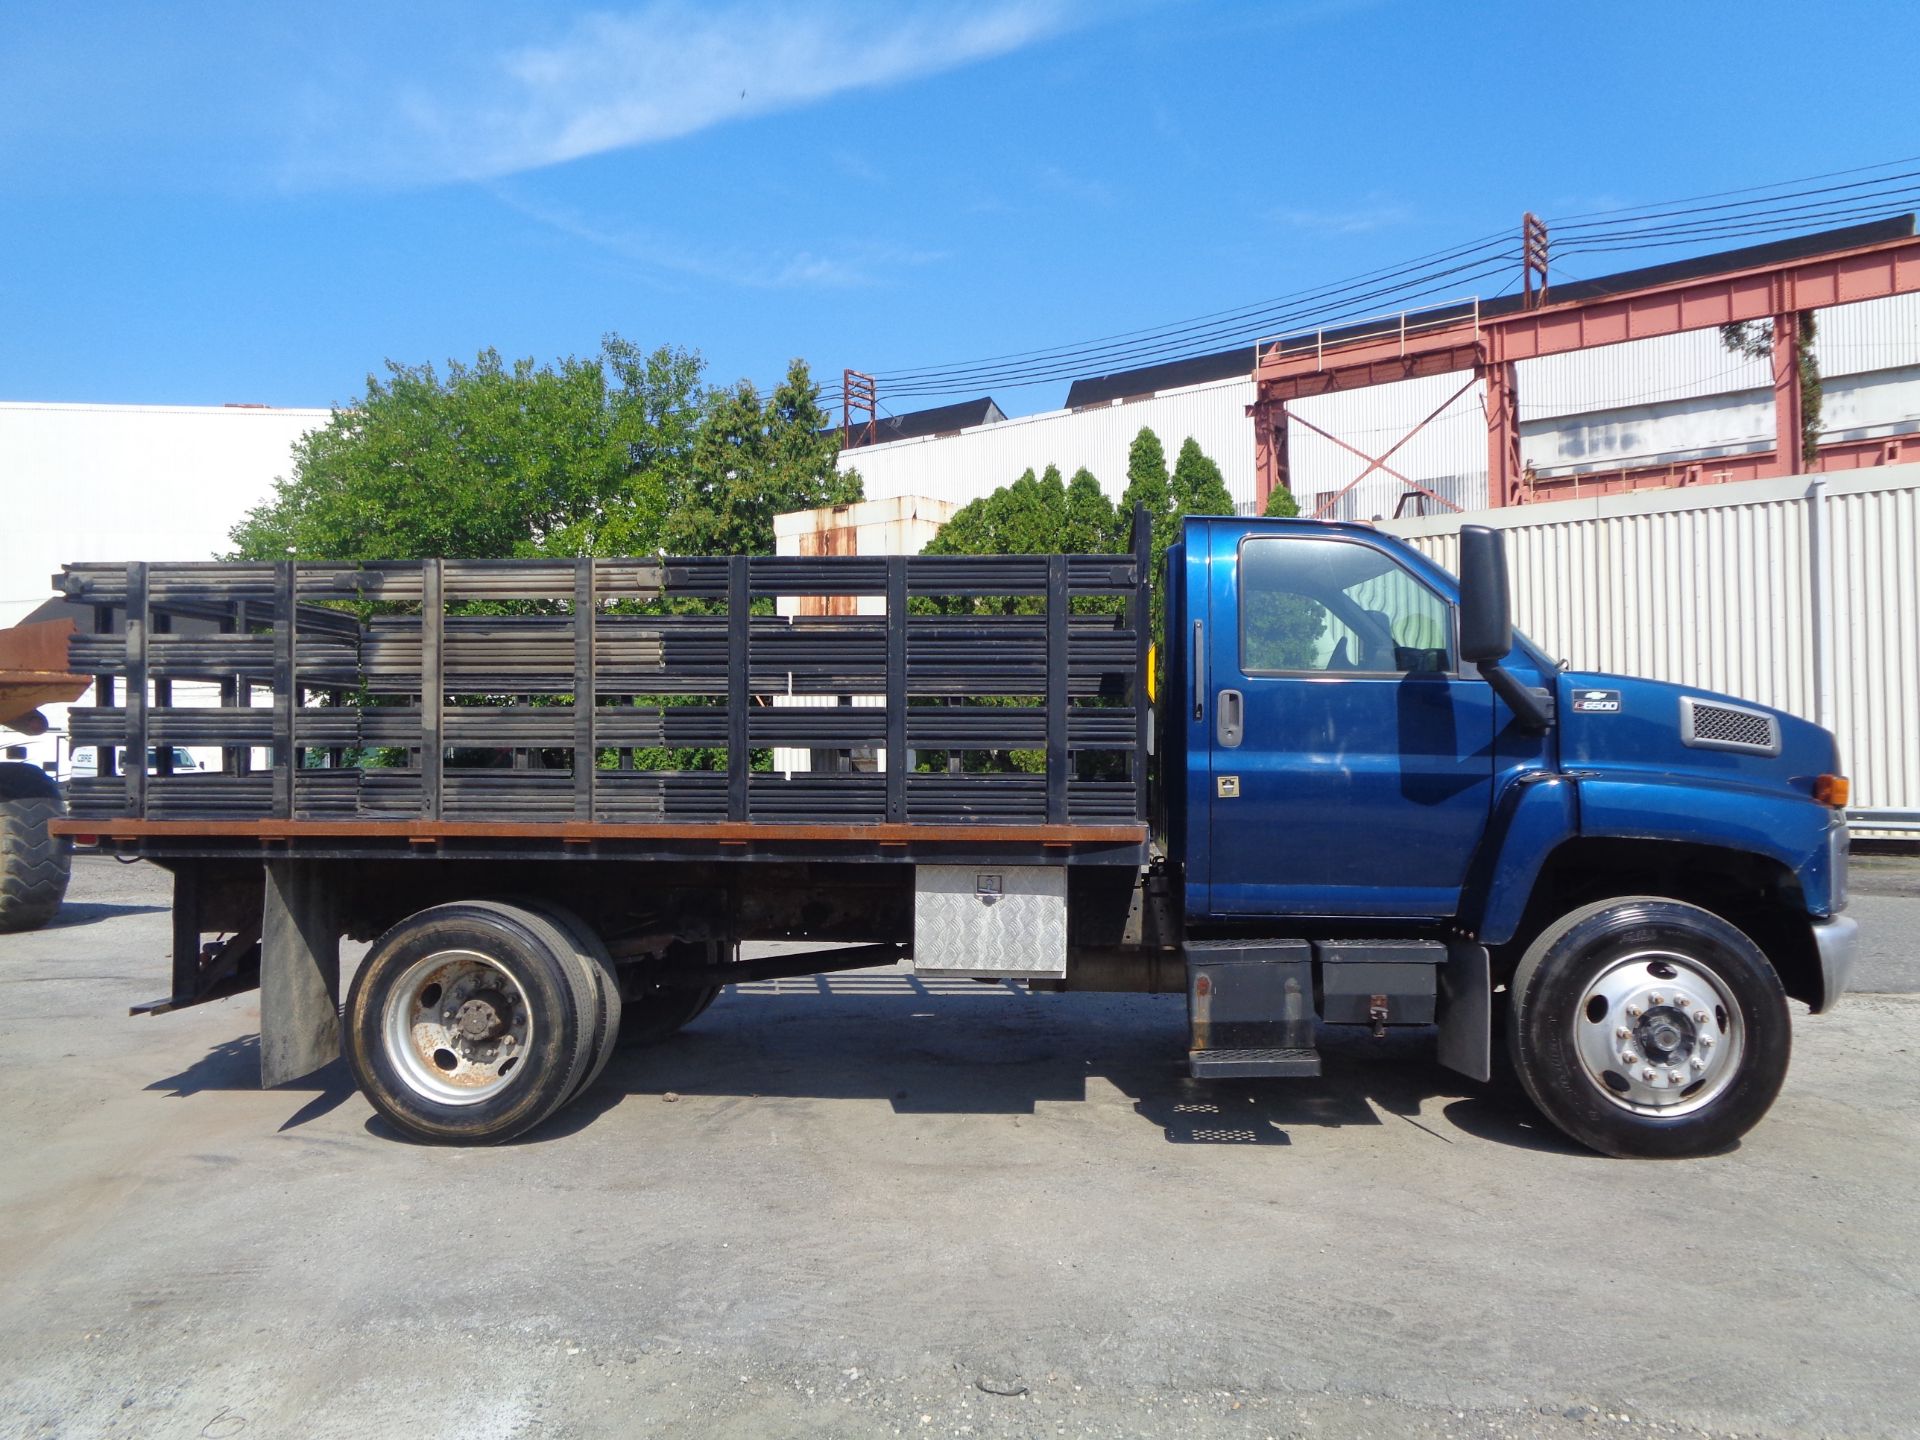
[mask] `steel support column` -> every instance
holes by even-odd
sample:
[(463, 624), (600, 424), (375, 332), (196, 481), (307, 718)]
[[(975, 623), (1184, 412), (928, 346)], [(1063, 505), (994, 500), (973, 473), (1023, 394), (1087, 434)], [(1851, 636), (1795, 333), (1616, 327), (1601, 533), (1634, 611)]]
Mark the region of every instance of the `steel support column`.
[(1256, 441), (1256, 500), (1259, 513), (1264, 514), (1274, 489), (1291, 490), (1289, 442), (1289, 418), (1284, 401), (1264, 399), (1248, 407), (1248, 413), (1254, 418)]
[(1804, 413), (1799, 360), (1802, 325), (1798, 311), (1785, 311), (1772, 318), (1772, 368), (1776, 438), (1775, 448), (1776, 474), (1789, 475), (1802, 473), (1805, 467), (1803, 445)]
[(1487, 387), (1486, 406), (1488, 457), (1488, 506), (1499, 507), (1519, 504), (1525, 501), (1520, 443), (1516, 366), (1511, 362), (1492, 362), (1482, 368)]

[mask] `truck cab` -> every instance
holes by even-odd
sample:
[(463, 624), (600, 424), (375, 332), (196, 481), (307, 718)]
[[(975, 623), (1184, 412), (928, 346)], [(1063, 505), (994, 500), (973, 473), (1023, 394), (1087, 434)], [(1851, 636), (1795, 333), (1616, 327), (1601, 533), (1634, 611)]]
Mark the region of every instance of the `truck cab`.
[[(1167, 747), (1163, 813), (1190, 945), (1305, 941), (1320, 1018), (1388, 1024), (1440, 1018), (1443, 1058), (1479, 1072), (1482, 1028), (1502, 1008), (1516, 1070), (1548, 1115), (1587, 1143), (1618, 1153), (1678, 1153), (1729, 1140), (1767, 1108), (1785, 1072), (1787, 995), (1823, 1011), (1842, 993), (1856, 938), (1845, 907), (1845, 791), (1831, 734), (1794, 716), (1688, 686), (1565, 670), (1511, 628), (1504, 556), (1496, 531), (1465, 527), (1458, 578), (1412, 547), (1362, 524), (1196, 517), (1168, 553), (1167, 670), (1159, 711)], [(1202, 1043), (1229, 1023), (1196, 1027), (1195, 1073), (1257, 1073)], [(1203, 988), (1210, 1021), (1231, 1006), (1227, 970)]]

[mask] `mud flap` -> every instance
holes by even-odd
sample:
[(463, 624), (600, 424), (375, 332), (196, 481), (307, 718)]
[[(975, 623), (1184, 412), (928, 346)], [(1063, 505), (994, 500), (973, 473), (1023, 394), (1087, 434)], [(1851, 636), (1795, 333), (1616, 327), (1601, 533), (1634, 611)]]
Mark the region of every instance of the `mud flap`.
[(1490, 962), (1486, 947), (1476, 943), (1456, 941), (1447, 943), (1447, 957), (1439, 971), (1436, 1021), (1438, 1027), (1437, 1058), (1441, 1065), (1483, 1083), (1491, 1079), (1492, 1012)]
[(261, 1079), (263, 1088), (271, 1088), (311, 1073), (339, 1057), (339, 928), (334, 894), (324, 870), (314, 865), (276, 859), (266, 864), (260, 981), (261, 1033)]

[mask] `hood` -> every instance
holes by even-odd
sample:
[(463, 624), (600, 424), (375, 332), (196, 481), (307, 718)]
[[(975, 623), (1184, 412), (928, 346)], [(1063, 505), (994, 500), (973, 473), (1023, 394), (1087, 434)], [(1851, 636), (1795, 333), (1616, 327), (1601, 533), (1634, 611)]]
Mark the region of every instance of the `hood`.
[(1562, 766), (1575, 770), (1653, 772), (1811, 798), (1814, 777), (1839, 770), (1836, 742), (1830, 732), (1791, 714), (1698, 687), (1597, 673), (1561, 672), (1556, 679)]

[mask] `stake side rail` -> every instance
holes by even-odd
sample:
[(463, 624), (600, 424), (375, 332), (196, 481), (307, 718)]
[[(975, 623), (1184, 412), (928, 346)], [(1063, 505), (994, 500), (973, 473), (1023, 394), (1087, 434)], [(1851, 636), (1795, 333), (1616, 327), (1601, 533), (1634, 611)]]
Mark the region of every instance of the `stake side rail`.
[[(101, 618), (69, 644), (72, 669), (96, 678), (95, 704), (70, 710), (71, 743), (97, 747), (98, 774), (71, 782), (69, 830), (143, 848), (192, 834), (208, 844), (466, 843), (482, 825), (529, 846), (806, 845), (813, 829), (828, 843), (940, 844), (946, 828), (1020, 844), (1143, 848), (1146, 777), (1145, 620), (1151, 613), (1143, 516), (1131, 554), (1067, 556), (755, 557), (498, 561), (72, 564), (55, 584)], [(177, 747), (219, 749), (222, 763), (171, 773), (139, 762)], [(232, 825), (274, 825), (242, 836)]]

